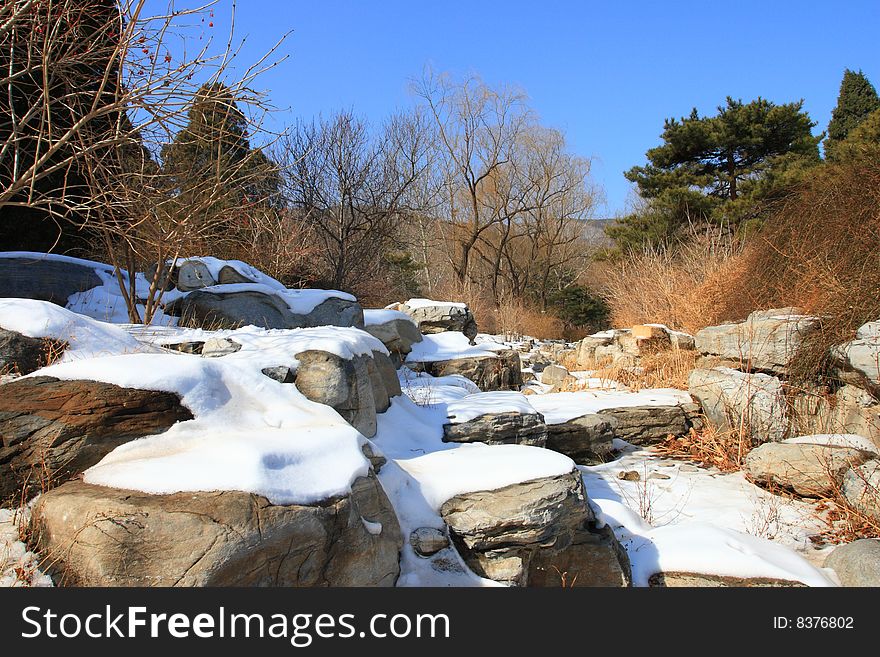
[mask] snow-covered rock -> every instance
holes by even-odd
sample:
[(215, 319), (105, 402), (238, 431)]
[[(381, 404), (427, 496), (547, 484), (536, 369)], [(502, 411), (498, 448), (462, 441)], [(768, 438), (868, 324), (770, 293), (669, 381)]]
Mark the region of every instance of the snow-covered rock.
[(419, 298), (409, 300), (399, 305), (398, 310), (406, 314), (415, 321), (421, 333), (426, 334), (433, 334), (452, 331), (464, 334), (472, 344), (478, 332), (476, 321), (466, 304), (457, 302), (445, 302)]
[(880, 320), (867, 323), (858, 329), (855, 339), (842, 345), (837, 346), (832, 350), (834, 355), (841, 361), (845, 369), (853, 371), (865, 378), (860, 383), (867, 382), (870, 387), (880, 388)]
[(398, 362), (402, 362), (411, 351), (414, 344), (422, 341), (423, 337), (414, 321), (406, 314), (392, 310), (364, 310), (364, 330), (380, 340)]
[(547, 448), (564, 454), (580, 465), (594, 465), (608, 460), (612, 454), (615, 435), (616, 420), (611, 416), (600, 414), (588, 414), (564, 422), (552, 424), (547, 427), (548, 435), (546, 444)]
[(64, 306), (71, 296), (102, 285), (102, 280), (96, 272), (96, 267), (103, 267), (105, 271), (113, 269), (108, 266), (81, 259), (51, 254), (23, 252), (0, 252), (0, 298), (19, 298), (41, 300)]

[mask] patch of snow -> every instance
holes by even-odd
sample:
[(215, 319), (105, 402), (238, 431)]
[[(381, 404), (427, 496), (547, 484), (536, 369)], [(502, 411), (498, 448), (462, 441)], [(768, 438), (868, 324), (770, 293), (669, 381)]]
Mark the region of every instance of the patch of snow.
[(51, 578), (39, 569), (39, 557), (29, 550), (24, 542), (20, 540), (19, 527), (22, 523), (26, 525), (29, 520), (30, 506), (17, 510), (0, 508), (0, 587), (52, 587), (53, 583)]
[(447, 403), (447, 415), (451, 424), (457, 424), (467, 422), (483, 415), (514, 412), (526, 415), (533, 415), (538, 413), (529, 402), (527, 397), (519, 392), (505, 391), (494, 391), (469, 395), (458, 400)]
[(423, 372), (419, 373), (414, 372), (404, 365), (398, 371), (398, 376), (403, 394), (417, 404), (423, 406), (430, 406), (452, 402), (471, 394), (480, 393), (479, 387), (467, 378), (460, 375), (451, 375), (436, 377)]
[(533, 407), (543, 415), (547, 424), (559, 424), (587, 414), (597, 413), (607, 409), (640, 406), (673, 406), (691, 402), (690, 395), (686, 392), (674, 389), (648, 389), (637, 392), (621, 392), (600, 390), (592, 391), (552, 393), (532, 396), (529, 401)]
[[(178, 258), (178, 265), (185, 262), (199, 262), (205, 265), (212, 277), (215, 281), (219, 280), (220, 271), (226, 266), (230, 267), (236, 271), (242, 276), (252, 281), (274, 289), (283, 291), (287, 289), (283, 284), (252, 266), (247, 263), (237, 260), (222, 260), (214, 257), (206, 256), (194, 257)], [(169, 266), (172, 261), (168, 259)]]
[(852, 434), (815, 434), (795, 437), (783, 440), (784, 443), (822, 445), (837, 447), (848, 447), (873, 453), (880, 454), (880, 449), (869, 439), (860, 435)]
[(361, 517), (362, 523), (369, 534), (374, 535), (380, 535), (383, 529), (382, 523), (378, 522), (373, 522)]
[(253, 292), (277, 297), (283, 301), (294, 314), (307, 314), (313, 311), (320, 304), (332, 298), (337, 298), (349, 301), (356, 301), (355, 297), (347, 293), (335, 290), (311, 289), (295, 289), (279, 288), (259, 283), (240, 283), (211, 286), (199, 289), (197, 292), (225, 294), (247, 292)]
[(495, 357), (497, 351), (508, 349), (505, 345), (497, 343), (474, 345), (470, 345), (468, 338), (461, 332), (449, 332), (425, 335), (421, 342), (412, 345), (412, 351), (407, 355), (406, 362), (434, 362), (465, 358), (478, 358)]
[(422, 298), (414, 298), (406, 301), (403, 305), (404, 305), (411, 309), (415, 309), (427, 307), (444, 307), (465, 309), (467, 307), (465, 303), (457, 302), (438, 301)]

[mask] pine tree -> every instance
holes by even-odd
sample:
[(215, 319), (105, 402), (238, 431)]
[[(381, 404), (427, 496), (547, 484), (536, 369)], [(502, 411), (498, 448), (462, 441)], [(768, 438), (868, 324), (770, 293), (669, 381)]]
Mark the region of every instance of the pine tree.
[(875, 88), (861, 71), (855, 72), (846, 68), (841, 84), (837, 104), (832, 113), (827, 132), (828, 136), (824, 143), (826, 157), (834, 160), (836, 147), (860, 124), (874, 111), (880, 108), (880, 99)]

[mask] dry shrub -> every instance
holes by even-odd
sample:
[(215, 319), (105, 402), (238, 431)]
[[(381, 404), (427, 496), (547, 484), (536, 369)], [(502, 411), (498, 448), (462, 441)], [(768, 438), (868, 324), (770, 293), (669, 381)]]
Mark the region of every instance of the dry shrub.
[(732, 317), (748, 314), (748, 306), (738, 307), (727, 291), (726, 281), (743, 266), (741, 259), (744, 242), (729, 235), (708, 232), (702, 235), (694, 235), (691, 241), (677, 248), (653, 248), (627, 256), (619, 261), (607, 263), (603, 275), (604, 294), (611, 310), (612, 326), (627, 326), (657, 322), (663, 323), (673, 328), (693, 333), (702, 328)]
[(654, 388), (674, 388), (684, 390), (688, 390), (688, 377), (696, 365), (696, 361), (699, 356), (698, 352), (692, 350), (672, 349), (641, 357), (639, 367), (624, 367), (616, 365), (610, 365), (596, 369), (595, 376), (604, 380), (616, 381), (635, 391)]
[(745, 458), (753, 446), (750, 433), (742, 428), (723, 430), (716, 427), (704, 418), (702, 424), (702, 429), (691, 428), (687, 436), (677, 437), (669, 436), (667, 440), (652, 449), (665, 456), (690, 460), (707, 467), (712, 466), (723, 472), (735, 472), (741, 470)]

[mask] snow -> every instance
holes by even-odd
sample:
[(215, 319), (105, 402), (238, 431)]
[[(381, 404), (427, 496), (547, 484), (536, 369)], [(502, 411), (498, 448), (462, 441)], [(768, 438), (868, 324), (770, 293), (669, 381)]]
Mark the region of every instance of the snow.
[(29, 258), (35, 260), (41, 260), (61, 262), (88, 267), (98, 270), (113, 272), (113, 266), (89, 260), (63, 255), (46, 253), (22, 251), (6, 251), (0, 253), (0, 258)]
[(313, 311), (320, 304), (332, 298), (337, 298), (349, 301), (356, 301), (355, 297), (347, 293), (335, 290), (311, 289), (294, 289), (278, 288), (260, 283), (239, 283), (210, 286), (196, 290), (199, 292), (225, 294), (248, 292), (258, 293), (277, 297), (284, 302), (294, 314), (307, 314)]
[(400, 311), (387, 309), (364, 309), (364, 317), (365, 325), (367, 326), (384, 324), (396, 320), (404, 320), (416, 325), (416, 322), (408, 315)]
[(848, 447), (878, 454), (880, 454), (880, 449), (869, 439), (860, 435), (852, 434), (816, 434), (812, 435), (800, 436), (783, 440), (784, 443), (799, 444), (825, 445), (835, 447)]
[(412, 350), (406, 358), (406, 362), (434, 362), (465, 358), (480, 358), (495, 357), (497, 351), (507, 349), (505, 345), (497, 343), (483, 343), (479, 345), (470, 345), (468, 338), (460, 332), (444, 332), (424, 336), (422, 341), (411, 346)]
[(419, 373), (414, 372), (404, 365), (398, 371), (398, 376), (403, 394), (419, 405), (428, 406), (447, 403), (458, 400), (468, 395), (481, 392), (479, 387), (467, 378), (460, 375), (451, 375), (436, 377), (423, 372)]
[(0, 327), (34, 338), (51, 338), (68, 343), (68, 348), (63, 352), (62, 361), (87, 359), (109, 354), (132, 353), (151, 349), (139, 342), (119, 327), (78, 314), (49, 302), (27, 299), (0, 299)]
[(600, 390), (590, 391), (553, 393), (533, 396), (528, 400), (534, 408), (544, 415), (546, 424), (559, 424), (587, 414), (600, 412), (607, 409), (640, 406), (673, 406), (692, 402), (690, 396), (687, 392), (671, 389), (648, 389), (637, 392), (624, 392)]
[(529, 402), (526, 396), (518, 392), (504, 391), (491, 392), (472, 394), (447, 404), (447, 415), (451, 423), (456, 424), (467, 422), (486, 414), (513, 413), (519, 413), (525, 415), (533, 415), (537, 413), (535, 409)]
[(309, 401), (292, 386), (272, 381), (246, 360), (209, 359), (181, 354), (136, 354), (104, 357), (55, 365), (41, 370), (40, 374), (66, 379), (90, 379), (122, 386), (176, 392), (196, 419), (176, 424), (165, 433), (136, 440), (119, 447), (83, 474), (86, 483), (164, 494), (183, 491), (237, 490), (265, 495), (273, 504), (310, 504), (349, 493), (352, 481), (368, 472), (369, 464), (359, 449), (365, 439), (328, 406)]
[[(220, 271), (225, 267), (230, 267), (244, 277), (254, 282), (279, 290), (286, 290), (285, 286), (278, 281), (246, 263), (238, 260), (222, 260), (214, 257), (206, 256), (192, 257), (178, 258), (177, 262), (178, 266), (183, 263), (188, 262), (200, 262), (207, 268), (212, 277), (215, 281), (219, 280)], [(169, 266), (173, 260), (167, 260)]]
[(20, 538), (19, 527), (29, 523), (30, 505), (18, 510), (0, 508), (0, 588), (24, 586), (37, 587), (52, 587), (53, 583), (50, 577), (42, 572), (39, 567), (39, 557), (28, 549), (26, 545)]
[(428, 307), (442, 307), (466, 309), (467, 307), (466, 303), (456, 302), (438, 301), (422, 298), (413, 298), (405, 302), (404, 305), (411, 309), (416, 309)]

